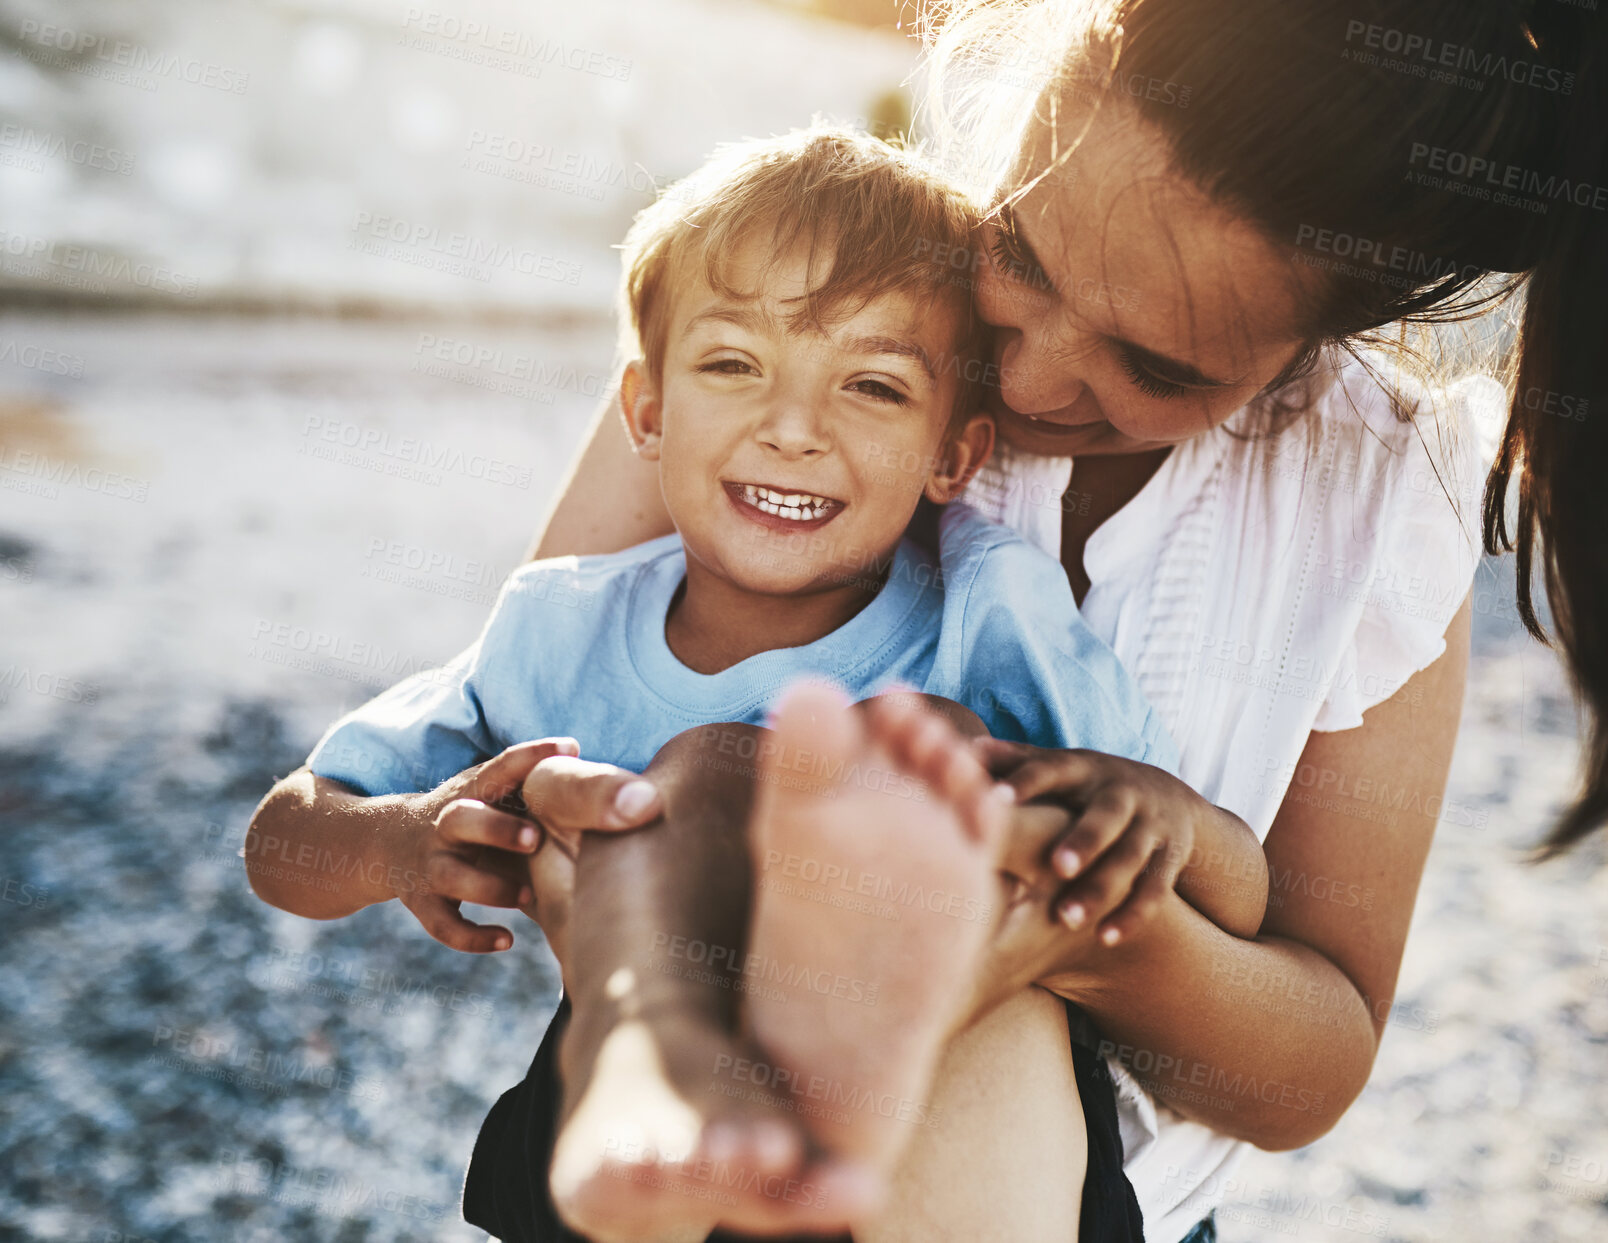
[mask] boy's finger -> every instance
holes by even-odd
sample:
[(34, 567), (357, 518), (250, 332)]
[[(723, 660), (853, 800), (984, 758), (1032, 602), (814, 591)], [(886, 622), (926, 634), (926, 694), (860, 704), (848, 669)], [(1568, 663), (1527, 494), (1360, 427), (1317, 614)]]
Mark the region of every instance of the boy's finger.
[(450, 948), (467, 953), (490, 953), (507, 949), (512, 943), (512, 934), (508, 929), (498, 926), (477, 925), (462, 916), (456, 902), (434, 894), (407, 899), (405, 904), (431, 936)]
[(1099, 925), (1098, 938), (1105, 946), (1114, 946), (1127, 940), (1156, 914), (1173, 883), (1162, 868), (1151, 866), (1144, 871), (1127, 899)]
[(552, 830), (627, 829), (646, 824), (662, 814), (662, 801), (656, 787), (648, 780), (617, 766), (557, 755), (539, 762), (524, 781), (523, 795), (527, 809)]
[(464, 901), (486, 906), (516, 908), (530, 900), (523, 884), (477, 868), (456, 855), (438, 851), (430, 856), (425, 865), (425, 874), (433, 893), (453, 901)]
[(1037, 803), (1015, 807), (1011, 810), (999, 868), (1030, 882), (1043, 875), (1044, 864), (1051, 847), (1068, 828), (1072, 816), (1064, 807), (1049, 803)]
[(973, 752), (993, 777), (1002, 778), (1021, 766), (1024, 762), (1042, 753), (1041, 749), (1021, 743), (998, 739), (985, 735), (980, 735), (968, 741)]
[(532, 854), (541, 848), (542, 836), (540, 826), (523, 817), (499, 810), (475, 799), (463, 798), (449, 803), (436, 817), (435, 826), (441, 836), (451, 842), (478, 845), (525, 854)]
[(532, 769), (543, 760), (556, 756), (575, 756), (579, 754), (579, 745), (574, 738), (556, 737), (531, 741), (510, 747), (478, 767), (463, 774), (466, 779), (462, 795), (488, 803), (499, 803), (517, 791)]
[(1104, 919), (1131, 894), (1160, 842), (1153, 834), (1141, 828), (1129, 832), (1074, 881), (1063, 887), (1057, 899), (1056, 911), (1062, 921), (1075, 930), (1090, 926)]
[(1128, 786), (1107, 786), (1098, 792), (1084, 809), (1068, 832), (1056, 846), (1051, 856), (1051, 866), (1057, 875), (1067, 878), (1075, 877), (1123, 837), (1134, 820), (1138, 807), (1138, 795)]
[(1086, 752), (1054, 751), (1038, 753), (1001, 777), (1014, 787), (1020, 801), (1049, 796), (1065, 799), (1075, 798), (1100, 775), (1099, 759), (1095, 754)]

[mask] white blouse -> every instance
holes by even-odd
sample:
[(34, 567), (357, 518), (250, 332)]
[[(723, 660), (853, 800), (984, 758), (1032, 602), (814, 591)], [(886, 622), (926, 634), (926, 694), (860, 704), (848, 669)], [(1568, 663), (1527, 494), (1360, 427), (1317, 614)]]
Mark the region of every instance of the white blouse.
[[(1416, 412), (1410, 422), (1398, 419), (1384, 390), (1360, 363), (1349, 359), (1309, 409), (1277, 433), (1254, 435), (1248, 411), (1175, 448), (1142, 490), (1088, 539), (1083, 564), (1092, 584), (1080, 609), (1089, 626), (1109, 644), (1170, 727), (1182, 755), (1181, 777), (1207, 799), (1238, 814), (1264, 840), (1312, 732), (1355, 728), (1366, 710), (1391, 696), (1444, 651), (1444, 632), (1470, 589), (1478, 561), (1480, 497), (1505, 414), (1505, 394), (1495, 380), (1473, 377), (1434, 395), (1396, 379), (1387, 360), (1370, 359)], [(1175, 1243), (1220, 1201), (1223, 1184), (1245, 1146), (1156, 1102), (1113, 1060), (1127, 1172), (1138, 1194), (1149, 1243)], [(1027, 456), (1003, 447), (968, 488), (967, 501), (1059, 558), (1063, 504), (1078, 503), (1073, 459)]]

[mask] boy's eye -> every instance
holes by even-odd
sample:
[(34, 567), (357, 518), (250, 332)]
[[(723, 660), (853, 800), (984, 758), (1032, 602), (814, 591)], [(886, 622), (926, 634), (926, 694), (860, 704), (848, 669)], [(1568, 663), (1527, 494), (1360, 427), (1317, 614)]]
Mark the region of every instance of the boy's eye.
[(863, 378), (850, 382), (850, 390), (859, 392), (876, 400), (901, 405), (907, 404), (909, 399), (905, 395), (886, 383), (871, 378)]
[(1130, 350), (1117, 346), (1118, 361), (1130, 380), (1140, 391), (1157, 398), (1173, 398), (1181, 396), (1191, 391), (1189, 387), (1165, 379), (1154, 374)]
[(700, 364), (697, 368), (698, 372), (730, 375), (757, 374), (755, 368), (744, 359), (727, 357)]

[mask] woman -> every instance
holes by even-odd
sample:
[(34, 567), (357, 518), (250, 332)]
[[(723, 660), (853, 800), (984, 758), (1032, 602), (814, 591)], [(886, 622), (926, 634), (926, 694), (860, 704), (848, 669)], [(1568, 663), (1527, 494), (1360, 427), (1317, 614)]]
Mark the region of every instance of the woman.
[[(1063, 1117), (1103, 1111), (1088, 1074), (1074, 1087), (1065, 1015), (1023, 985), (1043, 979), (1092, 1018), (1115, 1076), (1126, 1169), (1151, 1243), (1211, 1237), (1212, 1194), (1241, 1141), (1276, 1150), (1306, 1144), (1329, 1129), (1365, 1085), (1384, 1027), (1455, 737), (1466, 670), (1481, 420), (1491, 394), (1474, 383), (1434, 392), (1408, 374), (1416, 327), (1467, 318), (1530, 276), (1511, 411), (1484, 508), (1486, 546), (1519, 548), (1521, 613), (1537, 633), (1527, 587), (1538, 540), (1562, 649), (1589, 714), (1587, 787), (1550, 839), (1566, 846), (1608, 814), (1608, 557), (1598, 465), (1608, 461), (1602, 418), (1599, 291), (1608, 275), (1608, 240), (1591, 204), (1604, 169), (1604, 29), (1598, 16), (1561, 3), (1238, 0), (1048, 0), (945, 5), (932, 53), (937, 96), (962, 105), (938, 121), (963, 171), (988, 181), (997, 205), (977, 272), (979, 302), (999, 333), (1001, 463), (972, 499), (1061, 556), (1081, 608), (1171, 724), (1192, 792), (1125, 761), (994, 745), (989, 756), (1025, 796), (1055, 794), (1083, 812), (1061, 847), (1023, 843), (1023, 871), (1050, 859), (1061, 923), (1026, 918), (1001, 934), (992, 981), (1014, 998), (952, 1048), (937, 1093), (954, 1125), (913, 1154), (890, 1212), (864, 1238), (1052, 1236), (1046, 1203), (1080, 1194), (1061, 1145), (1020, 1121), (1051, 1098)], [(1234, 810), (1263, 837), (1273, 892), (1260, 937), (1237, 941), (1200, 918), (1172, 888), (1185, 851), (1091, 858), (1103, 823), (1178, 802)], [(654, 483), (604, 416), (569, 479), (537, 553), (609, 552), (668, 530)], [(555, 823), (600, 824), (624, 774), (562, 779), (542, 805)], [(1085, 1238), (1114, 1208), (1083, 1200)], [(1138, 895), (1113, 912), (1109, 897), (1139, 873)], [(1111, 1126), (1091, 1128), (1091, 1181)], [(1521, 479), (1516, 527), (1503, 501), (1513, 474)], [(1190, 826), (1173, 820), (1167, 835), (1188, 847)]]

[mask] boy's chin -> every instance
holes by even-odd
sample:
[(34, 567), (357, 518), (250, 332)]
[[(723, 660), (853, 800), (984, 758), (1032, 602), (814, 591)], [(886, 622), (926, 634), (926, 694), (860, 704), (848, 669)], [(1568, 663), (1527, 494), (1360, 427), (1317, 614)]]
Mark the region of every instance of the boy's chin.
[(730, 576), (730, 581), (741, 589), (758, 595), (775, 596), (803, 595), (817, 592), (856, 586), (875, 586), (875, 574), (859, 573), (850, 567), (830, 566), (801, 566), (787, 571), (772, 569), (761, 571), (746, 569)]

